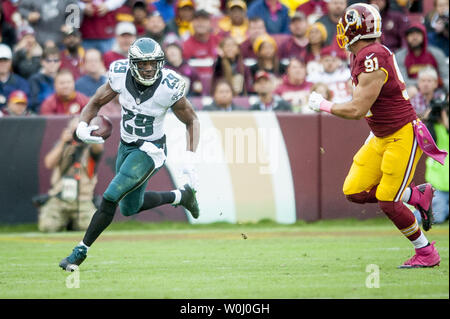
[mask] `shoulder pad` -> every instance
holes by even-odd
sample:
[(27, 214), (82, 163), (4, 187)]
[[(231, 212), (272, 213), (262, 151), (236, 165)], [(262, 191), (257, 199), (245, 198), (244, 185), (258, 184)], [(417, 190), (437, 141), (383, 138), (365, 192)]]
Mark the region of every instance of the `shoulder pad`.
[(124, 77), (126, 77), (127, 72), (129, 68), (128, 61), (128, 59), (120, 59), (122, 60), (117, 60), (112, 63), (111, 63), (108, 74), (108, 81), (111, 87), (115, 92), (120, 93)]

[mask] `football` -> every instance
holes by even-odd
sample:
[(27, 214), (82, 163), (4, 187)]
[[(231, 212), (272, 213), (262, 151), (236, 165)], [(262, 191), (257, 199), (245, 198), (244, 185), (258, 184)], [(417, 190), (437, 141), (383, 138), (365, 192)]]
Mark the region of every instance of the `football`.
[(98, 115), (91, 120), (89, 124), (91, 126), (95, 125), (99, 126), (99, 129), (92, 131), (91, 134), (93, 136), (97, 136), (101, 137), (105, 140), (111, 135), (112, 131), (112, 123), (110, 119), (106, 116), (102, 115)]

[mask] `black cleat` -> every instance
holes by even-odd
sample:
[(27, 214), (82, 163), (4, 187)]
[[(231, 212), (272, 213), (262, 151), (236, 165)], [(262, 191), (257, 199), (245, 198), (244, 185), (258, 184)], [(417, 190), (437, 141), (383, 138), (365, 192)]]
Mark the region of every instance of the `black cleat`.
[(179, 205), (180, 205), (186, 208), (191, 214), (194, 219), (197, 219), (199, 216), (199, 209), (198, 204), (196, 198), (196, 191), (193, 189), (187, 184), (184, 185), (184, 190), (182, 189), (180, 190), (182, 195)]
[(80, 264), (86, 259), (87, 255), (87, 248), (81, 245), (77, 245), (69, 256), (61, 260), (60, 264), (59, 265), (62, 269), (67, 271), (72, 272), (77, 269)]

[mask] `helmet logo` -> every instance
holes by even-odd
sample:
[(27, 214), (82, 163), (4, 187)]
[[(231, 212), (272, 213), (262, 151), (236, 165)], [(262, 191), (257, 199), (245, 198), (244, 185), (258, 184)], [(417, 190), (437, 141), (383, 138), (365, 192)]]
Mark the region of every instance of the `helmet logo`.
[(356, 29), (362, 28), (361, 27), (362, 25), (361, 18), (357, 10), (353, 9), (349, 9), (345, 15), (346, 29), (350, 26), (356, 25)]

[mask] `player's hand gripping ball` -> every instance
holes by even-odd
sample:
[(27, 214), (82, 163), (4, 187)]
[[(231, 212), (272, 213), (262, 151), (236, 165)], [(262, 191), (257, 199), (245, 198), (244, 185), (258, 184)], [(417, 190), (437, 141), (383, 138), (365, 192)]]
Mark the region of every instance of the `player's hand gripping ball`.
[(98, 126), (98, 129), (94, 130), (91, 132), (91, 136), (102, 137), (104, 141), (105, 140), (111, 135), (113, 126), (111, 120), (107, 117), (103, 115), (99, 115), (95, 117), (90, 121), (89, 126)]

